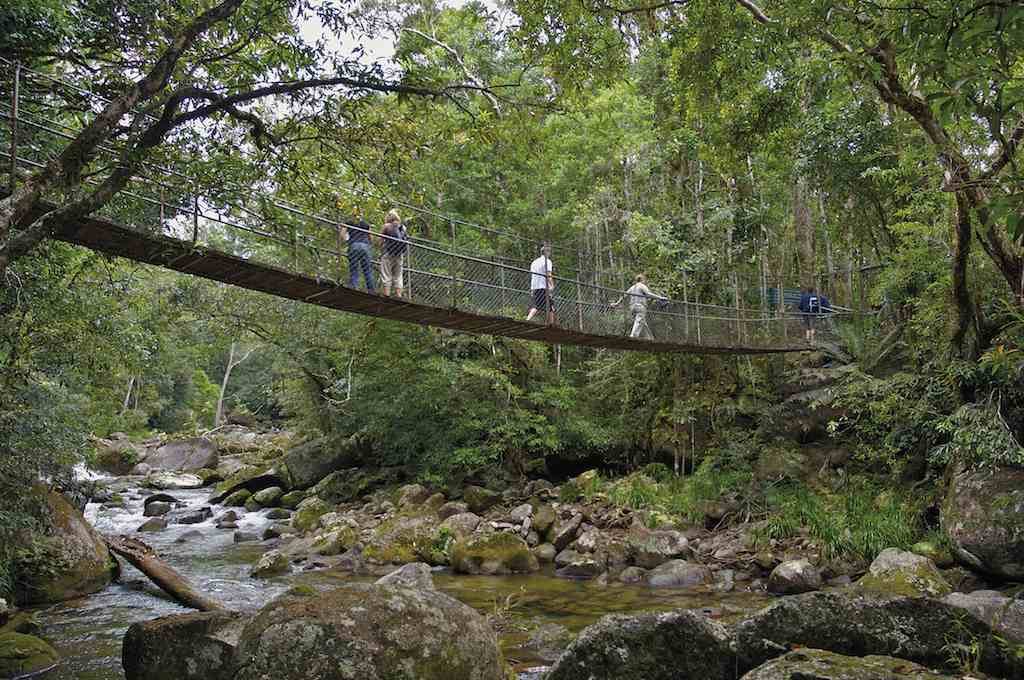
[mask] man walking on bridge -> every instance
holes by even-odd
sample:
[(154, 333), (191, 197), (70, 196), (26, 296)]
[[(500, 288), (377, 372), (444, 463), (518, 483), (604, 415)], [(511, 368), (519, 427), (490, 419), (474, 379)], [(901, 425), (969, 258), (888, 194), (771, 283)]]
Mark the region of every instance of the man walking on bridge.
[(371, 226), (357, 213), (351, 220), (342, 227), (342, 238), (348, 242), (349, 287), (357, 289), (360, 275), (362, 273), (368, 293), (376, 293), (372, 270), (372, 256), (370, 238)]
[(638, 274), (633, 285), (615, 302), (610, 305), (616, 308), (625, 298), (629, 297), (629, 309), (633, 316), (633, 323), (630, 333), (630, 338), (643, 337), (647, 339), (653, 339), (653, 335), (650, 330), (646, 319), (648, 298), (667, 299), (653, 292), (646, 284), (646, 278), (644, 274)]
[(553, 292), (554, 288), (554, 281), (552, 273), (552, 263), (550, 259), (551, 247), (545, 244), (541, 249), (541, 255), (531, 263), (531, 292), (532, 298), (526, 321), (530, 321), (540, 309), (547, 310), (547, 321), (548, 325), (554, 325), (555, 321)]

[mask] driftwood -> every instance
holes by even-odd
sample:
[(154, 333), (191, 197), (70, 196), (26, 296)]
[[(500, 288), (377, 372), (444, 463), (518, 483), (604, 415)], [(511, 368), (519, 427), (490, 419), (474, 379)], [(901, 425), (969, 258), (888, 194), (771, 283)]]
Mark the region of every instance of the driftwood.
[(154, 583), (180, 603), (201, 611), (220, 611), (226, 609), (222, 604), (200, 592), (189, 581), (160, 559), (155, 550), (141, 541), (125, 536), (109, 536), (104, 536), (105, 542), (111, 552), (125, 559), (143, 573)]

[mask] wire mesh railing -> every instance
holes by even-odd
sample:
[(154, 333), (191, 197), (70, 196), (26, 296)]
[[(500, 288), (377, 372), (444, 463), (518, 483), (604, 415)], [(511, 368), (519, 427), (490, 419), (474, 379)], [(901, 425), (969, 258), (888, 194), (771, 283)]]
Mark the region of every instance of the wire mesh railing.
[[(121, 225), (150, 234), (170, 237), (339, 286), (355, 287), (382, 294), (387, 283), (391, 294), (411, 303), (496, 318), (523, 321), (531, 307), (539, 307), (531, 322), (589, 336), (630, 337), (695, 348), (767, 350), (803, 347), (809, 329), (814, 327), (819, 341), (832, 334), (845, 315), (829, 314), (808, 315), (785, 309), (745, 308), (633, 295), (621, 287), (603, 285), (601, 272), (560, 266), (556, 252), (551, 270), (538, 275), (523, 263), (491, 253), (465, 252), (456, 248), (455, 219), (451, 221), (452, 236), (448, 244), (421, 238), (394, 239), (344, 216), (316, 213), (273, 196), (272, 181), (264, 188), (272, 194), (251, 198), (252, 191), (226, 191), (224, 186), (202, 186), (195, 177), (169, 163), (141, 162), (125, 187), (98, 213)], [(0, 156), (12, 187), (20, 171), (31, 173), (46, 164), (79, 132), (93, 111), (86, 90), (22, 68), (16, 74), (4, 80), (0, 98)], [(82, 185), (52, 198), (56, 202), (75, 200), (101, 181), (119, 161), (119, 144), (111, 143), (99, 149)], [(73, 95), (65, 96), (57, 90), (66, 86)]]

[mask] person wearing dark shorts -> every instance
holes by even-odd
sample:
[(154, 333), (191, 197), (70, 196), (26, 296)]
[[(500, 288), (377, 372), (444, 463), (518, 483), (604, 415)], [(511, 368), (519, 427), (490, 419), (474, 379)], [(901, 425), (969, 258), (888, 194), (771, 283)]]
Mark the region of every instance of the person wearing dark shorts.
[(831, 312), (831, 306), (828, 298), (820, 294), (812, 287), (807, 287), (802, 294), (799, 305), (799, 309), (802, 314), (802, 319), (805, 329), (805, 340), (809, 343), (814, 343), (816, 332), (816, 321), (827, 312)]
[(550, 247), (546, 245), (541, 248), (541, 255), (531, 263), (531, 305), (526, 320), (530, 322), (539, 310), (546, 310), (548, 324), (554, 324), (555, 320), (553, 291), (554, 287), (554, 281), (552, 271), (553, 267), (550, 257)]

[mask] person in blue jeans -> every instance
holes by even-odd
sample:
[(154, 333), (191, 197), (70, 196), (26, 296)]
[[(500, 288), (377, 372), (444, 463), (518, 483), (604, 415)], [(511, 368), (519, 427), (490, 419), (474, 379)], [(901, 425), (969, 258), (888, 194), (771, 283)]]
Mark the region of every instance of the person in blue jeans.
[(344, 224), (342, 228), (342, 239), (347, 240), (348, 246), (347, 253), (349, 269), (349, 286), (357, 289), (361, 273), (364, 278), (368, 293), (376, 293), (372, 270), (372, 254), (370, 236), (371, 226), (361, 216), (355, 215), (350, 222)]

